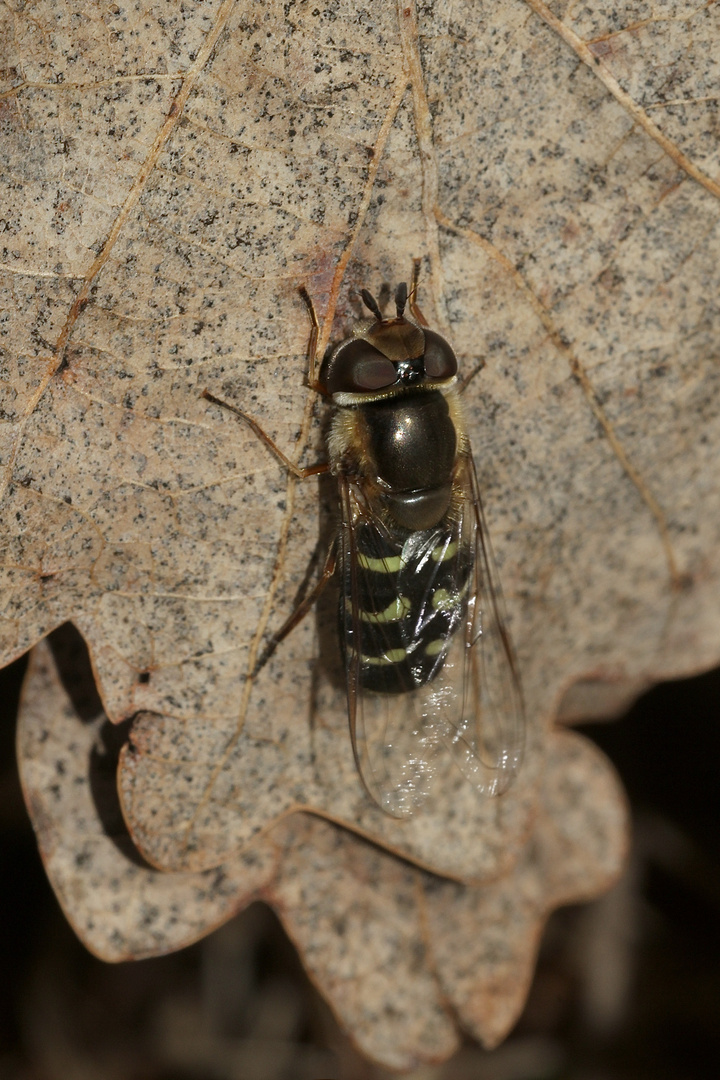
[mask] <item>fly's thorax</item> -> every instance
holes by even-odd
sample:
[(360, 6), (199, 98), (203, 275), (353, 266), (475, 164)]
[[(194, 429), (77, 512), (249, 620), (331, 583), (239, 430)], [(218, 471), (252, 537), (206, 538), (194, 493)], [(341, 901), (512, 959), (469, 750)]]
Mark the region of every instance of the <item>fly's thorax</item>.
[(422, 386), (398, 389), (367, 401), (354, 394), (354, 402), (337, 406), (331, 426), (328, 445), (333, 472), (342, 472), (358, 481), (375, 511), (395, 525), (410, 531), (419, 531), (435, 527), (447, 513), (453, 498), (453, 476), (458, 453), (465, 445), (464, 429), (457, 404), (457, 390), (453, 387)]
[(452, 492), (452, 473), (456, 455), (457, 438), (445, 399), (438, 390), (424, 392), (415, 391), (364, 406), (362, 412), (368, 446), (378, 479), (385, 490), (382, 497), (388, 512), (395, 521), (408, 529), (419, 530), (430, 528), (443, 518), (450, 503)]
[(413, 391), (365, 405), (360, 409), (366, 440), (379, 479), (391, 492), (398, 493), (439, 487), (449, 481), (456, 454), (457, 438), (446, 400), (438, 390), (425, 391)]

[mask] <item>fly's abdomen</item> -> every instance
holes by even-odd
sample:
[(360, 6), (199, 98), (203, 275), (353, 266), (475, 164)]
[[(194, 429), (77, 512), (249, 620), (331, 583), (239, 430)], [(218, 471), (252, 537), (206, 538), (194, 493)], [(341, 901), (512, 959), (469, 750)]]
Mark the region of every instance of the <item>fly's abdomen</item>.
[(342, 632), (347, 662), (354, 662), (358, 655), (360, 686), (366, 690), (390, 694), (407, 692), (429, 683), (441, 669), (449, 643), (464, 622), (472, 561), (469, 552), (460, 550), (449, 527), (441, 527), (394, 542), (370, 525), (359, 525), (355, 531), (355, 558), (346, 560), (340, 609)]

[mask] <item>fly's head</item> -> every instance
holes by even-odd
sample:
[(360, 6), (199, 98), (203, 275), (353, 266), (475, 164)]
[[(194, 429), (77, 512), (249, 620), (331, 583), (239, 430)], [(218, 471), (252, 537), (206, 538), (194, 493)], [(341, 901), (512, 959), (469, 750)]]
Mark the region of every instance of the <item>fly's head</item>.
[(364, 395), (375, 398), (418, 387), (433, 387), (452, 378), (457, 372), (457, 360), (451, 347), (441, 335), (406, 318), (405, 311), (408, 299), (407, 283), (400, 283), (395, 294), (396, 317), (384, 319), (375, 297), (364, 288), (361, 293), (364, 302), (376, 319), (361, 327), (354, 336), (345, 340), (334, 350), (321, 369), (320, 382), (327, 395), (343, 394)]

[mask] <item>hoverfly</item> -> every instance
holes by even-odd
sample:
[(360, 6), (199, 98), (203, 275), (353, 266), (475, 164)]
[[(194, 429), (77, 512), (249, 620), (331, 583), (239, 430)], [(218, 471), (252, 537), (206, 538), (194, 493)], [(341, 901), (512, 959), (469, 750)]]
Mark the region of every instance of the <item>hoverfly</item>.
[(312, 605), (327, 581), (339, 567), (341, 646), (345, 662), (350, 735), (355, 762), (367, 793), (386, 812), (399, 818), (411, 815), (430, 799), (437, 777), (451, 762), (481, 794), (498, 795), (509, 786), (521, 763), (524, 733), (522, 696), (512, 646), (504, 623), (500, 590), (479, 494), (477, 478), (462, 413), (457, 360), (448, 342), (428, 326), (416, 303), (420, 260), (415, 261), (410, 292), (403, 282), (395, 292), (395, 317), (385, 319), (373, 295), (363, 289), (361, 298), (373, 317), (356, 322), (351, 335), (329, 353), (316, 376), (317, 318), (307, 290), (300, 289), (313, 325), (309, 347), (309, 385), (331, 401), (333, 409), (328, 438), (328, 464), (299, 471), (250, 417), (206, 392), (204, 397), (241, 415), (287, 466), (303, 477), (329, 470), (338, 481), (341, 523), (319, 582), (267, 646), (256, 672)]

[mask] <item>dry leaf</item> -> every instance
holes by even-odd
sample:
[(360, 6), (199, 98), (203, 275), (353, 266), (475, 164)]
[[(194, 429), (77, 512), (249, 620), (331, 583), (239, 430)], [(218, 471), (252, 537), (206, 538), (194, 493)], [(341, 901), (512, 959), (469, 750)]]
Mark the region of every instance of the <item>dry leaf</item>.
[[(125, 814), (145, 857), (167, 870), (201, 871), (227, 864), (256, 834), (296, 807), (310, 807), (437, 871), (478, 882), (499, 877), (528, 852), (525, 842), (552, 758), (544, 729), (564, 689), (579, 677), (637, 683), (710, 665), (718, 660), (718, 289), (717, 6), (563, 5), (524, 0), (422, 5), (211, 2), (131, 8), (41, 3), (3, 10), (3, 224), (2, 655), (9, 661), (68, 618), (88, 641), (102, 699), (114, 723), (139, 713), (120, 775)], [(522, 780), (504, 800), (477, 804), (466, 790), (448, 793), (447, 814), (401, 825), (368, 807), (352, 767), (332, 612), (297, 629), (254, 684), (244, 681), (264, 638), (290, 611), (313, 550), (328, 539), (332, 492), (312, 482), (300, 486), (248, 429), (201, 398), (204, 387), (243, 406), (289, 456), (311, 462), (322, 453), (322, 420), (302, 380), (308, 319), (295, 288), (305, 282), (322, 318), (321, 347), (342, 337), (357, 312), (356, 287), (396, 283), (423, 256), (422, 306), (433, 325), (450, 337), (468, 374), (485, 364), (463, 395), (524, 678), (531, 730)]]
[[(311, 814), (293, 814), (224, 865), (201, 873), (163, 873), (141, 863), (112, 808), (113, 755), (106, 746), (108, 723), (102, 712), (93, 716), (67, 693), (47, 642), (34, 649), (24, 687), (19, 720), (18, 743), (23, 786), (47, 872), (66, 915), (85, 944), (100, 957), (112, 961), (162, 954), (195, 940), (254, 899), (263, 898), (278, 910), (312, 977), (362, 1050), (384, 1064), (399, 1068), (448, 1056), (458, 1046), (457, 1022), (491, 1047), (506, 1034), (523, 1006), (542, 923), (556, 905), (592, 895), (614, 879), (624, 856), (625, 817), (615, 778), (598, 752), (578, 736), (563, 734), (551, 739), (537, 819), (522, 857), (509, 875), (482, 887), (460, 885), (429, 875)], [(62, 678), (77, 691), (83, 673), (77, 657), (61, 657)]]
[(73, 687), (73, 699), (63, 684), (49, 645), (43, 642), (33, 650), (23, 692), (18, 724), (18, 753), (23, 789), (47, 872), (68, 920), (87, 947), (100, 958), (111, 961), (142, 958), (179, 949), (201, 937), (249, 903), (276, 872), (274, 853), (268, 845), (257, 845), (222, 867), (195, 874), (163, 874), (146, 865), (133, 847), (119, 812), (115, 782), (118, 746), (113, 746), (112, 728), (103, 712), (92, 709), (90, 714), (79, 705), (75, 694), (83, 676), (83, 657), (73, 657), (63, 665), (64, 682)]

